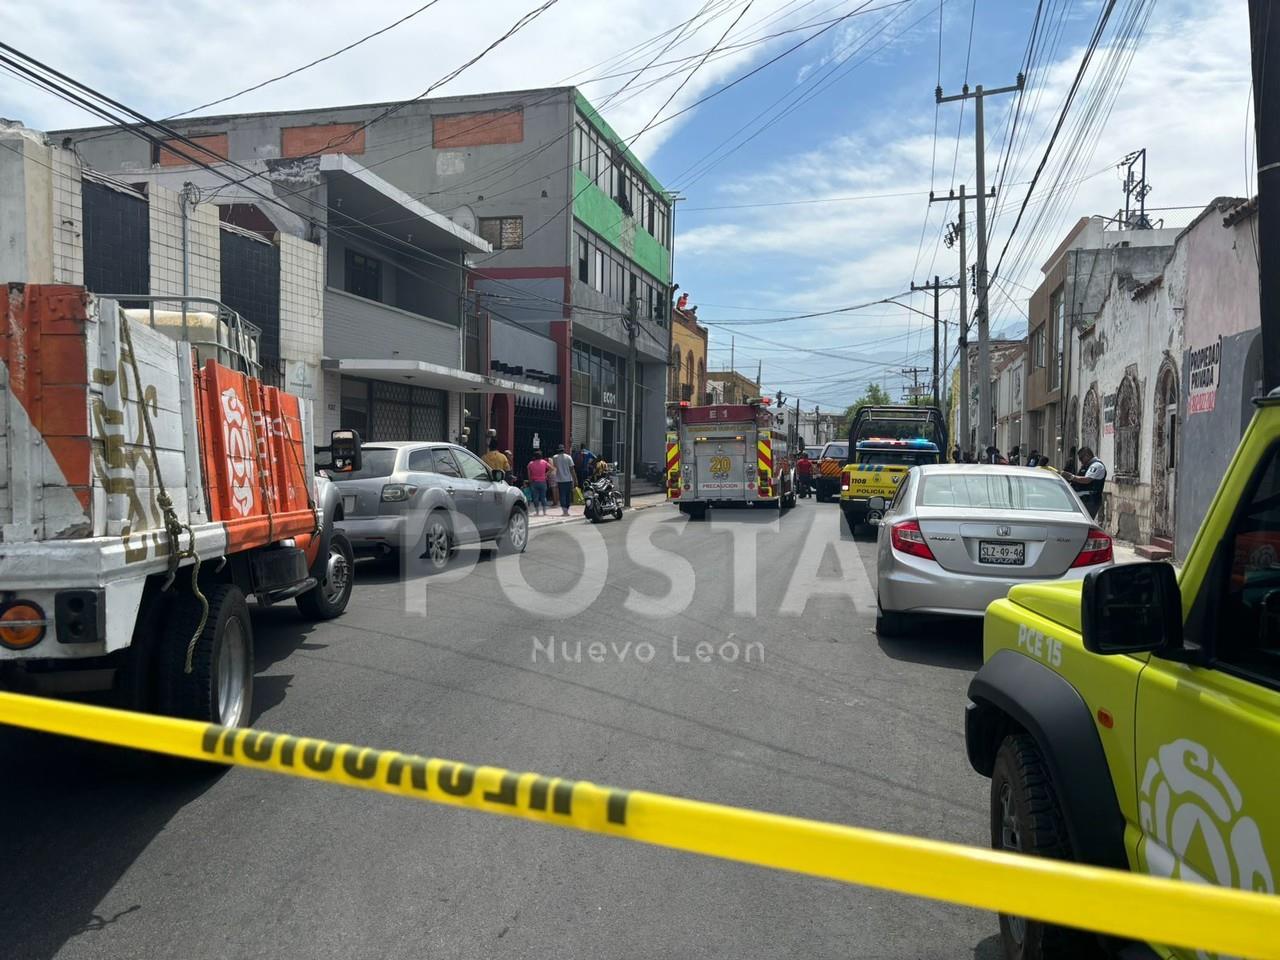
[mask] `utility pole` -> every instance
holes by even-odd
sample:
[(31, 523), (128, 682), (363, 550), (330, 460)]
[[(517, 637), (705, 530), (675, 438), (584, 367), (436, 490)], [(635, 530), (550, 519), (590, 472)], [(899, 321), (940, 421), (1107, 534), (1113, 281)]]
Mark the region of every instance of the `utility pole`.
[(1257, 158), (1259, 278), (1261, 339), (1263, 359), (1264, 394), (1280, 385), (1280, 114), (1280, 16), (1275, 16), (1272, 0), (1249, 0)]
[(927, 284), (918, 285), (912, 282), (911, 291), (932, 291), (934, 303), (933, 310), (933, 389), (932, 394), (934, 405), (939, 407), (941, 394), (940, 385), (941, 375), (940, 368), (939, 335), (941, 323), (939, 315), (939, 299), (941, 290), (963, 289), (963, 282), (941, 284), (939, 277), (935, 275), (932, 284)]
[(979, 386), (979, 445), (985, 447), (993, 442), (990, 403), (990, 359), (987, 260), (987, 241), (984, 115), (984, 97), (1022, 91), (1025, 81), (1024, 75), (1019, 74), (1014, 85), (987, 90), (979, 84), (971, 92), (966, 83), (959, 94), (944, 97), (940, 86), (935, 90), (937, 104), (970, 99), (975, 100), (975, 152), (977, 187), (977, 219), (978, 241), (977, 264), (978, 329), (979, 351), (978, 364)]
[(626, 411), (626, 438), (624, 448), (624, 506), (630, 509), (632, 496), (632, 482), (635, 460), (635, 422), (637, 351), (638, 315), (638, 298), (634, 295), (630, 298), (627, 314), (624, 320), (628, 336), (627, 392)]
[[(960, 298), (960, 317), (958, 343), (958, 357), (960, 364), (960, 388), (961, 398), (958, 420), (960, 438), (956, 442), (964, 449), (968, 449), (970, 428), (968, 341), (968, 329), (969, 321), (967, 301), (968, 289), (968, 267), (966, 249), (967, 234), (966, 221), (966, 201), (977, 199), (972, 195), (966, 195), (966, 185), (961, 184), (958, 196), (953, 189), (946, 197), (936, 197), (931, 193), (930, 202), (957, 202), (959, 210), (958, 220), (950, 226), (945, 241), (948, 247), (959, 244), (959, 263), (958, 286)], [(987, 195), (992, 198), (996, 195), (993, 188)]]
[(901, 368), (900, 372), (903, 377), (911, 377), (912, 381), (912, 386), (910, 392), (910, 396), (913, 402), (920, 396), (919, 375), (930, 372), (928, 368), (920, 367)]

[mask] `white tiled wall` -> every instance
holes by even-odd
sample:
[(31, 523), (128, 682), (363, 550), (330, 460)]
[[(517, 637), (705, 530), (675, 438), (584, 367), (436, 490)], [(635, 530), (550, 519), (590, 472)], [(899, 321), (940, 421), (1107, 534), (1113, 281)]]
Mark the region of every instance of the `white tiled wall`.
[[(179, 296), (183, 289), (182, 219), (179, 194), (153, 185), (149, 191), (151, 293), (160, 296)], [(189, 296), (220, 299), (220, 242), (217, 207), (209, 202), (197, 205), (190, 215), (189, 250)]]
[(82, 210), (81, 179), (79, 162), (73, 152), (55, 147), (49, 150), (52, 170), (53, 254), (53, 282), (78, 285), (83, 283)]
[(324, 265), (321, 245), (287, 234), (281, 234), (279, 239), (280, 253), (280, 349), (282, 358), (319, 365), (323, 352), (323, 313)]

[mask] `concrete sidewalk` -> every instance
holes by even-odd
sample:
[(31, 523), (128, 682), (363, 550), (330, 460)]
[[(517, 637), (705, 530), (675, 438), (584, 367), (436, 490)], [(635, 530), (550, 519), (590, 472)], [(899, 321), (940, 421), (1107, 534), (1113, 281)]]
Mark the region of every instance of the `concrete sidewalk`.
[[(1145, 558), (1137, 554), (1135, 544), (1113, 539), (1113, 548), (1114, 562), (1118, 564), (1138, 562), (1146, 562)], [(1172, 558), (1166, 561), (1179, 568), (1182, 564)]]
[[(546, 516), (530, 516), (530, 530), (571, 522), (584, 520), (582, 505), (571, 506), (567, 515), (563, 514), (559, 507), (548, 506)], [(660, 506), (668, 502), (664, 492), (635, 495), (632, 498), (632, 511), (651, 507)]]

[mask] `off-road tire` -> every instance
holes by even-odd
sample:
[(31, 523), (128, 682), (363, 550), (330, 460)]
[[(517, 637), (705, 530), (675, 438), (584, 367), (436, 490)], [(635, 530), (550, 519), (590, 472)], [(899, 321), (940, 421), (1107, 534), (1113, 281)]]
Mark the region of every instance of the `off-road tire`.
[[(253, 631), (248, 606), (243, 593), (236, 585), (223, 583), (205, 587), (209, 607), (206, 621), (195, 643), (190, 674), (185, 669), (187, 646), (200, 621), (201, 605), (192, 593), (182, 593), (172, 597), (157, 654), (157, 665), (160, 672), (161, 704), (164, 713), (198, 721), (233, 726), (247, 726), (252, 716), (253, 670)], [(224, 644), (234, 641), (237, 630), (243, 649), (235, 653), (242, 692), (238, 708), (232, 703), (224, 717), (220, 705), (219, 658)]]
[[(1057, 793), (1037, 742), (1029, 734), (1017, 733), (1006, 737), (997, 752), (992, 773), (990, 801), (990, 822), (992, 848), (1066, 861), (1074, 859)], [(1096, 938), (1088, 932), (1000, 914), (999, 923), (1005, 956), (1010, 960), (1062, 960), (1099, 956), (1099, 946)], [(1015, 847), (1006, 833), (1005, 797), (1006, 787), (1016, 833)]]
[[(341, 615), (347, 607), (352, 591), (355, 567), (354, 552), (349, 541), (343, 534), (335, 532), (330, 536), (329, 555), (326, 559), (324, 578), (311, 589), (295, 598), (295, 602), (301, 615), (308, 620), (321, 621), (333, 619)], [(340, 563), (346, 570), (342, 588), (336, 592), (331, 589), (328, 580), (334, 563)], [(336, 571), (334, 576), (341, 576)]]

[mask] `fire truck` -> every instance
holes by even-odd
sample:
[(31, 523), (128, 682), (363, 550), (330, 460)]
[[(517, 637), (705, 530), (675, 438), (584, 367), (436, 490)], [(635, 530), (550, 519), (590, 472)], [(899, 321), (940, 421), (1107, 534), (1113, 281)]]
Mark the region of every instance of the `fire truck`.
[[(334, 525), (343, 507), (336, 487), (317, 473), (310, 403), (262, 381), (258, 375), (256, 328), (222, 305), (182, 303), (182, 310), (125, 309), (116, 300), (91, 297), (79, 286), (0, 284), (0, 687), (54, 694), (111, 691), (130, 708), (234, 726), (251, 719), (253, 683), (253, 632), (247, 598), (263, 605), (292, 599), (306, 620), (340, 616), (350, 597), (354, 568), (351, 547)], [(358, 468), (359, 437), (339, 431), (331, 437), (329, 470)]]
[(785, 435), (775, 428), (768, 398), (756, 398), (745, 403), (691, 406), (686, 402), (670, 405), (665, 476), (668, 499), (693, 520), (703, 519), (709, 506), (761, 506), (783, 511), (795, 505), (794, 468), (785, 455)]

